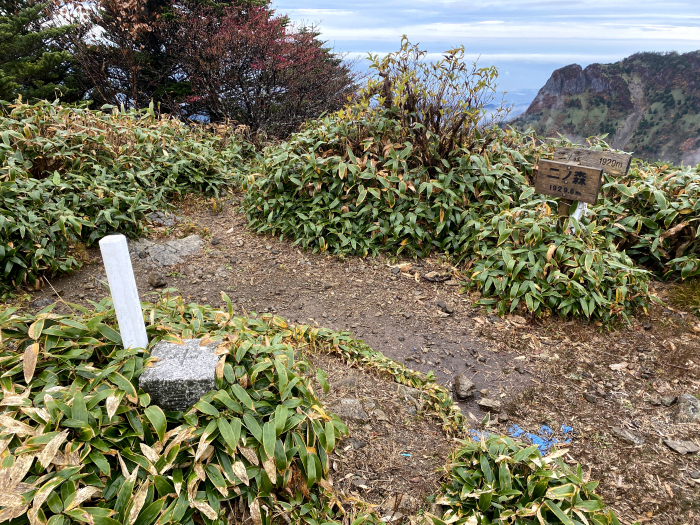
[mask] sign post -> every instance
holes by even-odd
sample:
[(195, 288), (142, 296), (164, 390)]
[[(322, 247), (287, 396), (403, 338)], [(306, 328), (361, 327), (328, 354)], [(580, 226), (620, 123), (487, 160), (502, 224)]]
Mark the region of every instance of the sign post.
[(538, 174), (535, 184), (536, 191), (542, 194), (560, 198), (558, 213), (561, 223), (570, 215), (570, 207), (574, 200), (578, 200), (578, 205), (573, 215), (578, 221), (587, 209), (587, 204), (595, 204), (597, 200), (602, 184), (604, 171), (611, 175), (624, 176), (628, 171), (632, 155), (572, 148), (556, 148), (554, 154), (554, 160), (540, 160)]
[(110, 235), (101, 239), (99, 243), (115, 309), (120, 332), (124, 348), (145, 348), (149, 345), (139, 297), (125, 235)]

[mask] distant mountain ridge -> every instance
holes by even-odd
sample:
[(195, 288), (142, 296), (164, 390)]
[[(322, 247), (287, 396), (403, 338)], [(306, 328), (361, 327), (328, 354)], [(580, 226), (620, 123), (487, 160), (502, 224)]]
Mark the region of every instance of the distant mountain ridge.
[(667, 161), (694, 165), (700, 162), (700, 51), (686, 53), (639, 53), (612, 64), (592, 64), (584, 68), (577, 64), (566, 66), (555, 71), (539, 92), (525, 113), (512, 122), (519, 130), (532, 126), (542, 136), (556, 136), (558, 132), (578, 141), (592, 135), (609, 134), (607, 139), (614, 147), (634, 152), (635, 156), (650, 161)]

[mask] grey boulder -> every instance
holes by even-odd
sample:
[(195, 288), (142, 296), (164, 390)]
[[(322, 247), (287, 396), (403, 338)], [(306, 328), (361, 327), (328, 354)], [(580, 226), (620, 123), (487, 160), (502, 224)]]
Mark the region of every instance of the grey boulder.
[(215, 372), (219, 357), (214, 354), (218, 345), (218, 341), (205, 346), (200, 346), (200, 339), (189, 339), (184, 341), (183, 345), (167, 342), (161, 342), (156, 345), (151, 353), (152, 357), (158, 358), (153, 367), (146, 368), (139, 378), (139, 386), (150, 395), (153, 403), (166, 410), (177, 411), (185, 411), (198, 401), (202, 396), (215, 389)]

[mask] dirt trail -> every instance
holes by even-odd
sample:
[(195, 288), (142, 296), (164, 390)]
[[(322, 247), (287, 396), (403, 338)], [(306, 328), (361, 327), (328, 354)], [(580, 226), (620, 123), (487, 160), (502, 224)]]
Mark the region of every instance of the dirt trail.
[[(132, 261), (142, 299), (147, 300), (155, 291), (148, 279), (157, 274), (189, 300), (204, 304), (221, 305), (221, 291), (226, 292), (235, 304), (238, 312), (272, 312), (293, 322), (349, 331), (375, 349), (415, 370), (434, 372), (440, 382), (450, 388), (455, 375), (466, 372), (475, 385), (477, 393), (470, 402), (462, 403), (463, 411), (483, 416), (476, 403), (480, 396), (478, 391), (487, 388), (490, 396), (505, 403), (528, 385), (530, 375), (522, 361), (500, 347), (478, 337), (479, 327), (472, 318), (477, 314), (467, 297), (458, 293), (460, 288), (455, 281), (435, 283), (415, 279), (415, 272), (426, 274), (448, 268), (433, 258), (414, 265), (410, 275), (392, 267), (387, 258), (340, 258), (303, 252), (289, 243), (253, 235), (247, 230), (245, 217), (230, 208), (219, 215), (207, 212), (191, 215), (191, 230), (202, 233), (206, 239), (201, 253), (185, 256), (182, 262), (173, 266), (161, 266), (133, 255)], [(85, 303), (87, 299), (96, 300), (104, 296), (104, 274), (98, 250), (94, 252), (95, 262), (75, 275), (54, 280), (51, 285), (69, 302)], [(437, 306), (442, 300), (451, 313), (446, 313)], [(502, 319), (492, 316), (488, 323), (503, 323)], [(47, 288), (40, 297), (49, 297), (51, 290)]]
[(627, 117), (623, 125), (616, 133), (612, 142), (611, 147), (618, 149), (624, 149), (629, 142), (637, 126), (643, 117), (646, 110), (643, 88), (639, 81), (630, 81), (628, 85), (632, 96), (632, 100), (635, 108)]

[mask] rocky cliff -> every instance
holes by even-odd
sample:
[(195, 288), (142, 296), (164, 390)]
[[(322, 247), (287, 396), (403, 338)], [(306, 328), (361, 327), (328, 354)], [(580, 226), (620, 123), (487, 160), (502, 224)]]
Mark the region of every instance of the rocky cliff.
[(555, 136), (560, 133), (578, 141), (593, 135), (609, 134), (607, 139), (614, 147), (634, 152), (635, 156), (651, 161), (657, 160), (695, 164), (700, 163), (700, 51), (683, 54), (673, 53), (639, 53), (613, 64), (592, 64), (584, 69), (575, 63), (555, 71), (524, 114), (513, 122), (516, 127), (522, 129), (532, 126), (543, 136)]

